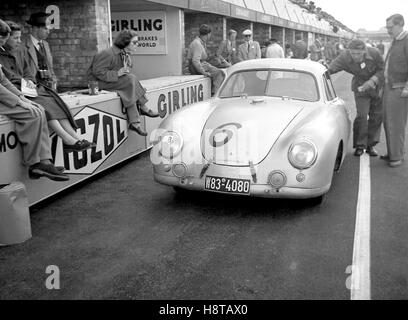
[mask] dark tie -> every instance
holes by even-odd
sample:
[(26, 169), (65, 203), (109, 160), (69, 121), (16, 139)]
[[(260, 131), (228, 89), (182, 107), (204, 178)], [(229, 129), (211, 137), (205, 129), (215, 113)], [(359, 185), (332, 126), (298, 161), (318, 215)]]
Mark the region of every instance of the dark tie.
[(248, 54), (250, 50), (250, 42), (248, 42)]
[(46, 53), (44, 45), (42, 41), (40, 41), (39, 44), (39, 51), (41, 54), (42, 55), (45, 57), (46, 57)]

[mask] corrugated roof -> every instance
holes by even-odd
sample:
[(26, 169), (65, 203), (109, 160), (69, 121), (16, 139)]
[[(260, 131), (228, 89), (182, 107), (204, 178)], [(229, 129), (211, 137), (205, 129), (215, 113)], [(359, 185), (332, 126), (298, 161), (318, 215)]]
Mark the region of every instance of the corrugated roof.
[[(326, 34), (331, 35), (335, 35), (329, 22), (325, 20), (318, 20), (316, 15), (295, 4), (288, 0), (146, 0), (148, 1), (155, 2), (187, 8), (200, 11), (216, 13), (257, 22), (270, 24), (274, 24), (289, 28)], [(349, 37), (354, 35), (340, 28), (339, 29), (338, 35), (345, 35)], [(245, 8), (239, 12), (239, 8)]]

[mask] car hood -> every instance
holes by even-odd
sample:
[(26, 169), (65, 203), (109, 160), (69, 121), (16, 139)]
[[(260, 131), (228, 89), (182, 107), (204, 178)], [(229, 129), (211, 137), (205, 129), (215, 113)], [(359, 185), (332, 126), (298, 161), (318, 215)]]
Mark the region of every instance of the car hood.
[(284, 101), (276, 98), (248, 99), (236, 98), (238, 99), (219, 100), (217, 106), (209, 115), (201, 133), (201, 151), (205, 159), (214, 163), (222, 165), (239, 166), (246, 166), (251, 163), (255, 165), (261, 162), (267, 155), (274, 144), (291, 122), (300, 114), (303, 109), (301, 101)]

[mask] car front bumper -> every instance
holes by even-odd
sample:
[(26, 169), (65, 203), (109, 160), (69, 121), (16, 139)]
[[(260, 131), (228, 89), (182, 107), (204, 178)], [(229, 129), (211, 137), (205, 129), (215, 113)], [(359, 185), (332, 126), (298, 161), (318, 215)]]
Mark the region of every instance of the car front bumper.
[[(272, 198), (283, 198), (304, 199), (318, 197), (328, 192), (330, 188), (330, 184), (317, 188), (297, 188), (285, 186), (277, 189), (268, 184), (259, 184), (251, 182), (249, 196)], [(174, 176), (163, 175), (154, 173), (154, 180), (162, 184), (191, 190), (221, 193), (232, 194), (236, 195), (236, 193), (222, 192), (206, 190), (205, 187), (205, 179), (188, 176), (184, 178), (178, 178)]]

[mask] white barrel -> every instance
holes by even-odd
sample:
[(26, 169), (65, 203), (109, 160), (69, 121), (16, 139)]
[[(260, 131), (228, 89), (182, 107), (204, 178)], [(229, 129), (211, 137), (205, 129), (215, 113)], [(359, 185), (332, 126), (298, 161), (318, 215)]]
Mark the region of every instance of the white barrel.
[(8, 245), (21, 243), (31, 238), (32, 235), (27, 194), (24, 184), (20, 182), (13, 182), (0, 188), (0, 245)]

